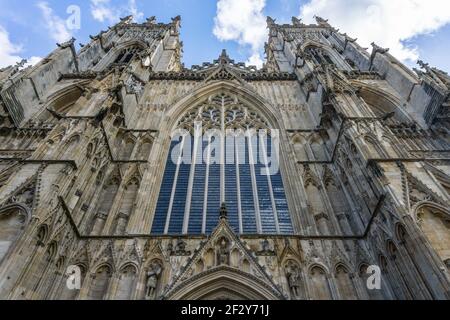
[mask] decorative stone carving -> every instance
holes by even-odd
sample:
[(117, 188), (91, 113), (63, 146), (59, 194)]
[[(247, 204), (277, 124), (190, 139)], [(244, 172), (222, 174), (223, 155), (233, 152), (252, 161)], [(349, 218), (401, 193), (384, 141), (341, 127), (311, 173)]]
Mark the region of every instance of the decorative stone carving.
[(147, 272), (146, 289), (146, 300), (154, 300), (156, 297), (159, 278), (161, 274), (162, 270), (162, 266), (158, 263), (160, 262), (154, 261), (156, 262), (152, 262)]

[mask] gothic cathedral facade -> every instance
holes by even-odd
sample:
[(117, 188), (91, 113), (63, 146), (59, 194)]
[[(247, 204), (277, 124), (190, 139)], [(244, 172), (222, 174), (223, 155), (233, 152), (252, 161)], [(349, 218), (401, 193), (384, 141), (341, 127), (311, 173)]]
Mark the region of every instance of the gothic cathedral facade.
[[(267, 61), (261, 69), (233, 61), (224, 50), (215, 61), (186, 69), (181, 62), (180, 17), (173, 18), (170, 23), (157, 23), (153, 17), (137, 24), (129, 17), (95, 36), (77, 52), (73, 40), (61, 44), (37, 65), (23, 69), (23, 63), (0, 69), (0, 299), (156, 300), (187, 299), (320, 299), (329, 300), (352, 299), (450, 299), (450, 78), (446, 73), (419, 60), (420, 69), (411, 71), (385, 49), (373, 44), (371, 52), (321, 18), (310, 26), (293, 17), (291, 24), (280, 24), (268, 17)], [(230, 131), (267, 132), (258, 144), (249, 134), (233, 144), (222, 138)], [(278, 168), (269, 174), (260, 160), (273, 163), (272, 154), (277, 154)], [(202, 156), (219, 158), (226, 161), (203, 161)], [(379, 287), (367, 284), (379, 275)]]

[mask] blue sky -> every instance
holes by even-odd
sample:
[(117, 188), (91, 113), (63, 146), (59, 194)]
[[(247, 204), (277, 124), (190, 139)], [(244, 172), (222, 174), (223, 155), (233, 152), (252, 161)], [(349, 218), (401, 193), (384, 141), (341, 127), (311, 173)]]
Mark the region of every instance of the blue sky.
[[(156, 16), (159, 22), (169, 22), (171, 17), (182, 15), (181, 37), (184, 43), (183, 61), (187, 66), (213, 60), (218, 56), (222, 48), (226, 48), (231, 56), (236, 60), (260, 65), (264, 57), (263, 49), (266, 38), (265, 16), (269, 15), (281, 22), (290, 22), (291, 16), (297, 16), (308, 22), (312, 22), (314, 14), (330, 19), (331, 24), (353, 37), (358, 38), (360, 43), (367, 48), (372, 41), (384, 47), (390, 47), (392, 53), (410, 66), (419, 58), (446, 71), (450, 71), (450, 59), (447, 58), (450, 47), (450, 1), (444, 0), (419, 1), (415, 0), (220, 0), (77, 0), (24, 0), (20, 1), (0, 0), (0, 68), (21, 58), (29, 58), (33, 61), (45, 56), (55, 48), (55, 43), (73, 35), (77, 39), (77, 43), (87, 43), (90, 35), (94, 35), (105, 29), (120, 17), (133, 13), (139, 22), (150, 16)], [(78, 5), (81, 10), (81, 28), (77, 30), (69, 30), (65, 22), (69, 15), (66, 11), (70, 5)]]

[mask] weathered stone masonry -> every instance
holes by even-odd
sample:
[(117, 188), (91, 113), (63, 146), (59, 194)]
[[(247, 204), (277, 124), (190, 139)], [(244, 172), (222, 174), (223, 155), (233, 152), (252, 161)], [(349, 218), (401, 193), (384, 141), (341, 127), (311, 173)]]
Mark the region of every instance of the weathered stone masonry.
[[(224, 51), (216, 61), (187, 69), (181, 62), (182, 44), (179, 39), (180, 17), (165, 25), (152, 18), (139, 25), (128, 18), (95, 36), (77, 52), (73, 40), (64, 43), (34, 67), (23, 68), (23, 63), (0, 70), (0, 298), (11, 299), (450, 299), (450, 157), (449, 136), (450, 76), (420, 61), (420, 70), (410, 70), (386, 50), (374, 44), (371, 55), (354, 40), (330, 26), (326, 20), (317, 17), (317, 24), (307, 25), (294, 18), (292, 24), (280, 25), (268, 17), (269, 38), (266, 47), (267, 60), (262, 70), (232, 61)], [(284, 224), (276, 219), (276, 232), (263, 232), (266, 210), (254, 204), (254, 212), (258, 225), (257, 232), (244, 232), (244, 199), (213, 210), (205, 206), (204, 213), (217, 215), (212, 232), (191, 233), (189, 228), (208, 228), (189, 224), (189, 209), (197, 205), (191, 193), (186, 192), (186, 209), (181, 233), (153, 233), (173, 130), (179, 128), (192, 129), (192, 120), (201, 118), (208, 127), (280, 129), (281, 174), (292, 232), (281, 233)], [(68, 290), (66, 269), (73, 264), (82, 268), (81, 290)], [(368, 266), (379, 265), (382, 271), (382, 290), (367, 290)], [(277, 190), (269, 186), (270, 194), (258, 194), (275, 202)], [(191, 170), (189, 186), (195, 184), (195, 170)], [(221, 179), (220, 198), (227, 200)], [(241, 232), (230, 226), (239, 220)], [(252, 170), (254, 199), (258, 199)], [(238, 195), (245, 187), (238, 184)]]

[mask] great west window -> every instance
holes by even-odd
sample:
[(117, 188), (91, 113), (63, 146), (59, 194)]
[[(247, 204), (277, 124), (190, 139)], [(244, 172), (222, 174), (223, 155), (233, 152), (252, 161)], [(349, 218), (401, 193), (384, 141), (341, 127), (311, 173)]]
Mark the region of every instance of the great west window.
[(236, 98), (223, 94), (212, 97), (205, 103), (193, 109), (179, 121), (171, 143), (154, 218), (152, 230), (152, 234), (210, 234), (218, 222), (221, 203), (226, 203), (228, 211), (228, 221), (235, 232), (242, 234), (291, 234), (293, 231), (279, 165), (277, 131), (270, 130), (266, 120), (253, 110), (243, 104)]

